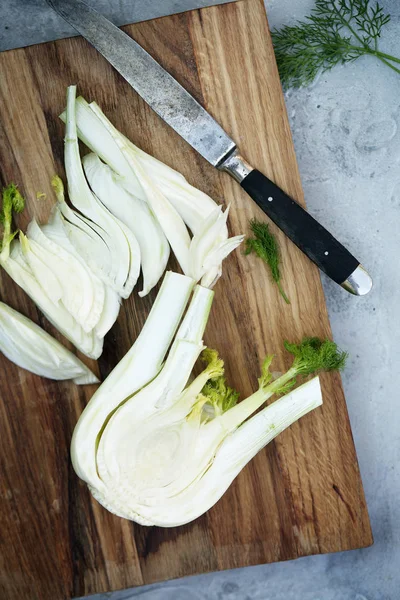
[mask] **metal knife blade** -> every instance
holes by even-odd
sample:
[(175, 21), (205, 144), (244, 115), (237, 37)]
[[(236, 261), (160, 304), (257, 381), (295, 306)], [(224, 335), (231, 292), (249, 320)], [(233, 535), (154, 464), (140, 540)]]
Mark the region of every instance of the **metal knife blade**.
[(346, 290), (356, 295), (363, 295), (369, 292), (372, 286), (372, 279), (356, 258), (304, 209), (264, 175), (249, 165), (238, 152), (235, 143), (203, 107), (136, 42), (108, 20), (81, 0), (46, 0), (49, 4), (103, 55), (157, 114), (207, 160), (214, 166), (229, 173), (287, 236), (323, 271)]
[(216, 167), (235, 149), (236, 145), (220, 126), (188, 92), (168, 73), (136, 42), (108, 20), (86, 4), (78, 0), (49, 0), (48, 3), (103, 55), (126, 80), (152, 109), (208, 161)]

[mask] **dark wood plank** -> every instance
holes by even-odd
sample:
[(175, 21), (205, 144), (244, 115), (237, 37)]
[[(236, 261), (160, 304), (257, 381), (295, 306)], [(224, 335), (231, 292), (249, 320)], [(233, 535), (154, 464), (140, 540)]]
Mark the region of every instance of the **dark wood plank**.
[[(337, 551), (370, 545), (372, 538), (340, 377), (336, 375), (323, 376), (324, 405), (282, 434), (249, 464), (216, 506), (196, 522), (177, 529), (144, 528), (118, 518), (101, 509), (75, 475), (69, 460), (69, 446), (73, 428), (94, 387), (79, 389), (72, 384), (49, 382), (23, 371), (0, 356), (0, 597), (5, 600), (56, 600), (214, 570), (293, 558), (307, 554)], [(0, 184), (16, 181), (29, 201), (17, 224), (24, 228), (33, 215), (45, 221), (53, 201), (50, 180), (55, 171), (63, 175), (63, 125), (56, 116), (64, 109), (66, 85), (77, 82), (80, 94), (96, 100), (118, 127), (143, 148), (184, 173), (188, 180), (220, 201), (232, 203), (230, 224), (233, 234), (246, 231), (249, 217), (262, 215), (229, 176), (216, 172), (154, 114), (111, 67), (83, 40), (78, 38), (0, 53)], [(248, 159), (296, 198), (304, 200), (262, 0), (249, 0), (126, 27), (126, 31), (141, 43), (197, 97), (236, 139)], [(207, 344), (217, 347), (225, 359), (229, 380), (245, 396), (255, 389), (261, 359), (268, 352), (276, 353), (275, 370), (284, 370), (290, 360), (281, 349), (284, 338), (299, 339), (306, 334), (331, 336), (318, 270), (277, 231), (282, 248), (285, 285), (292, 303), (284, 305), (262, 264), (238, 251), (226, 261), (206, 335)], [(123, 305), (119, 319), (107, 338), (104, 352), (97, 365), (83, 358), (104, 377), (131, 346), (151, 307), (156, 291), (143, 300), (134, 294)], [(62, 339), (19, 288), (2, 271), (0, 279), (1, 298)], [(36, 191), (46, 192), (46, 200), (36, 200)]]

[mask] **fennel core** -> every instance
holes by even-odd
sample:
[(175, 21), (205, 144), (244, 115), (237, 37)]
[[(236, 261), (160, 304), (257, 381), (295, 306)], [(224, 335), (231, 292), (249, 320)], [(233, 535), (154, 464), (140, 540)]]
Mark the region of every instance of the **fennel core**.
[(400, 59), (379, 50), (378, 45), (383, 27), (390, 21), (390, 15), (384, 13), (382, 7), (367, 0), (316, 0), (315, 6), (305, 21), (300, 21), (292, 26), (285, 26), (279, 30), (273, 30), (272, 36), (278, 68), (282, 84), (285, 88), (310, 85), (320, 71), (324, 72), (339, 64), (351, 62), (364, 55), (372, 55), (394, 71), (400, 74)]
[(280, 260), (278, 242), (277, 244), (276, 238), (270, 230), (268, 223), (259, 221), (253, 218), (250, 222), (250, 228), (255, 237), (246, 239), (245, 254), (248, 255), (253, 252), (269, 266), (271, 273), (271, 275), (277, 286), (281, 295), (286, 303), (290, 305), (290, 301), (283, 289), (281, 283), (281, 277), (279, 265)]
[(222, 414), (237, 404), (240, 394), (234, 389), (227, 385), (226, 379), (223, 373), (224, 364), (217, 351), (206, 347), (201, 354), (202, 361), (208, 365), (212, 365), (218, 362), (221, 364), (221, 373), (209, 379), (201, 391), (201, 395), (205, 398), (204, 410), (206, 415), (212, 412), (214, 417)]

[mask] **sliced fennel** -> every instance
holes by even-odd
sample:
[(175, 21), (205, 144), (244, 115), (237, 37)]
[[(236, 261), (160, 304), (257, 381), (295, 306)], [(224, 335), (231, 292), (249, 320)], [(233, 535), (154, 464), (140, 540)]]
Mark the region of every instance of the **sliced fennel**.
[[(298, 418), (322, 403), (318, 378), (291, 392), (298, 376), (342, 367), (346, 357), (333, 342), (307, 338), (299, 344), (285, 344), (294, 358), (291, 368), (274, 381), (269, 371), (273, 356), (268, 356), (264, 361), (258, 391), (236, 405), (237, 394), (225, 384), (223, 363), (216, 352), (208, 349), (202, 354), (208, 366), (195, 378), (190, 380), (193, 365), (203, 349), (202, 337), (213, 297), (209, 289), (197, 286), (183, 321), (176, 333), (177, 325), (193, 284), (192, 280), (176, 274), (167, 274), (151, 314), (134, 346), (96, 393), (79, 420), (74, 433), (71, 450), (74, 468), (79, 476), (87, 482), (94, 497), (111, 512), (146, 525), (172, 526), (186, 523), (200, 516), (218, 500), (244, 465), (269, 441)], [(160, 326), (161, 313), (171, 322), (167, 335), (155, 339), (153, 331)], [(179, 283), (183, 287), (178, 308), (170, 290)], [(257, 410), (275, 394), (287, 394), (257, 414)], [(163, 364), (169, 342), (174, 336), (174, 341)], [(171, 299), (176, 311), (171, 315)]]
[(144, 296), (156, 285), (165, 270), (169, 255), (169, 244), (157, 220), (146, 202), (128, 192), (121, 183), (121, 178), (106, 164), (102, 162), (96, 154), (90, 153), (83, 158), (83, 163), (85, 174), (91, 188), (102, 203), (133, 232), (139, 244), (141, 259), (141, 266), (143, 274), (143, 290), (139, 292), (139, 296)]
[(190, 249), (190, 273), (195, 281), (201, 280), (202, 285), (208, 287), (212, 287), (218, 278), (220, 266), (227, 255), (240, 245), (244, 238), (243, 234), (230, 238), (226, 238), (225, 234), (226, 228), (226, 223), (229, 212), (229, 206), (223, 213), (221, 208), (217, 206), (204, 221), (197, 235), (192, 238)]
[[(133, 171), (144, 193), (146, 201), (154, 214), (155, 214), (160, 225), (174, 252), (177, 259), (184, 273), (187, 273), (188, 268), (190, 237), (183, 220), (158, 188), (153, 184), (152, 180), (139, 164), (135, 162)], [(66, 124), (67, 130), (71, 129), (75, 135), (75, 140), (71, 135), (71, 140), (74, 140), (74, 148), (78, 149), (76, 135), (76, 125), (74, 122), (69, 125), (71, 110), (68, 105), (68, 96), (67, 98)], [(122, 180), (128, 184), (128, 191), (132, 191), (136, 196), (138, 193), (137, 186), (132, 187), (131, 181), (125, 178)], [(82, 207), (82, 201), (79, 206), (74, 200), (69, 187), (69, 195), (73, 204), (87, 215), (88, 213)], [(80, 159), (75, 150), (73, 158), (75, 163)], [(66, 144), (66, 169), (68, 178), (67, 159), (67, 139)], [(103, 152), (99, 149), (98, 154), (104, 156)], [(69, 92), (69, 100), (71, 103), (71, 97), (72, 92)], [(93, 198), (93, 196), (88, 187), (89, 193)], [(90, 203), (86, 200), (85, 204)], [(135, 161), (135, 157), (131, 160)]]
[[(112, 135), (132, 168), (146, 195), (147, 201), (152, 207), (159, 220), (162, 227), (169, 226), (175, 243), (180, 242), (180, 251), (182, 256), (183, 237), (174, 230), (173, 224), (169, 225), (170, 209), (168, 211), (168, 219), (162, 222), (157, 209), (158, 205), (165, 207), (165, 203), (157, 205), (160, 196), (166, 200), (188, 226), (194, 235), (189, 248), (189, 260), (184, 259), (184, 263), (177, 257), (183, 272), (198, 281), (204, 276), (202, 285), (209, 287), (214, 285), (222, 273), (222, 260), (243, 241), (244, 236), (238, 236), (228, 239), (228, 232), (226, 222), (229, 210), (225, 216), (217, 219), (217, 215), (222, 215), (222, 209), (208, 196), (188, 183), (182, 175), (139, 149), (116, 129), (107, 118), (96, 103), (92, 102), (89, 106)], [(207, 265), (200, 277), (194, 267), (194, 263)], [(195, 257), (199, 242), (205, 235), (206, 239), (202, 247), (203, 252)], [(131, 182), (125, 177), (120, 181), (127, 189), (131, 189)], [(166, 229), (163, 229), (175, 254), (176, 252)], [(208, 246), (208, 255), (203, 251)]]
[(56, 380), (72, 379), (76, 384), (85, 384), (98, 383), (98, 379), (85, 364), (44, 330), (29, 319), (0, 301), (0, 351), (10, 360), (20, 367), (41, 376)]
[[(66, 213), (74, 213), (67, 206), (64, 197), (64, 191), (62, 182), (60, 178), (56, 176), (51, 180), (57, 197), (57, 204), (53, 209), (48, 223), (41, 228), (48, 238), (60, 246), (70, 254), (72, 254), (88, 271), (88, 276), (92, 281), (95, 288), (95, 293), (99, 303), (102, 299), (102, 311), (96, 325), (95, 332), (97, 337), (103, 338), (116, 321), (120, 307), (120, 296), (115, 290), (101, 281), (89, 268), (84, 259), (72, 243), (68, 233), (71, 228), (76, 229), (69, 225), (63, 215)], [(85, 239), (86, 233), (78, 229), (82, 234), (83, 244)]]
[[(91, 272), (85, 263), (46, 236), (37, 222), (33, 220), (27, 228), (26, 238), (20, 234), (21, 241), (27, 261), (39, 282), (50, 297), (60, 289), (60, 293), (56, 295), (56, 301), (61, 301), (65, 307), (83, 328), (87, 332), (91, 331), (98, 323), (103, 312), (105, 293), (104, 286)], [(44, 271), (43, 265), (50, 269), (56, 280), (56, 285), (47, 285), (42, 276)]]
[[(227, 215), (218, 219), (218, 228), (214, 222), (222, 211), (210, 197), (190, 185), (182, 175), (139, 149), (116, 129), (107, 118), (95, 102), (88, 104), (82, 97), (76, 100), (76, 113), (78, 134), (91, 150), (105, 161), (112, 170), (107, 176), (108, 184), (112, 186), (114, 194), (110, 194), (106, 191), (105, 174), (101, 161), (96, 162), (93, 156), (84, 159), (85, 171), (92, 188), (106, 206), (119, 217), (131, 196), (145, 201), (157, 219), (177, 258), (184, 273), (197, 281), (202, 279), (202, 284), (208, 287), (213, 286), (222, 273), (222, 260), (242, 241), (243, 237), (237, 236), (229, 240), (226, 224)], [(190, 240), (185, 224), (191, 229), (194, 239)], [(137, 214), (135, 225), (140, 228), (140, 214)], [(132, 228), (133, 219), (123, 221)], [(65, 113), (61, 117), (65, 122), (66, 118)], [(128, 195), (121, 192), (124, 187)], [(201, 252), (196, 257), (196, 249)], [(141, 294), (146, 293), (147, 285)], [(205, 235), (207, 240), (200, 241)], [(204, 251), (208, 247), (208, 256)]]
[[(146, 202), (146, 195), (130, 164), (130, 158), (132, 154), (137, 157), (142, 166), (152, 177), (155, 184), (166, 197), (193, 233), (197, 233), (203, 221), (217, 206), (216, 202), (206, 194), (188, 183), (183, 175), (142, 150), (135, 145), (116, 129), (95, 102), (88, 104), (84, 98), (78, 97), (76, 103), (76, 115), (78, 135), (82, 142), (95, 153), (119, 175), (131, 194)], [(65, 122), (67, 117), (65, 112), (59, 117)]]
[(31, 298), (52, 324), (82, 352), (91, 358), (97, 359), (101, 354), (103, 346), (103, 340), (98, 337), (94, 332), (87, 333), (83, 329), (64, 307), (61, 303), (56, 304), (48, 297), (25, 261), (19, 242), (16, 240), (12, 242), (12, 247), (10, 257), (4, 262), (0, 260), (3, 267), (9, 275)]
[(189, 256), (190, 238), (189, 233), (183, 220), (179, 214), (161, 191), (153, 182), (151, 175), (148, 174), (136, 157), (132, 155), (130, 159), (133, 169), (143, 189), (146, 196), (146, 200), (150, 208), (155, 215), (174, 253), (183, 272), (189, 275)]
[(88, 105), (113, 136), (129, 162), (135, 157), (141, 164), (143, 168), (152, 178), (155, 184), (174, 207), (194, 235), (198, 232), (204, 219), (218, 206), (213, 199), (187, 182), (183, 175), (137, 147), (114, 127), (96, 103), (92, 102)]
[[(138, 243), (131, 230), (110, 213), (92, 192), (87, 184), (80, 159), (76, 126), (75, 105), (76, 86), (69, 86), (67, 94), (66, 129), (65, 144), (65, 164), (70, 202), (85, 216), (71, 215), (72, 211), (65, 210), (63, 214), (68, 221), (77, 228), (84, 228), (90, 240), (81, 241), (82, 235), (72, 228), (70, 232), (72, 240), (96, 274), (117, 291), (124, 298), (129, 296), (138, 278), (140, 267), (140, 251)], [(67, 209), (67, 205), (63, 205), (63, 209)]]
[(0, 255), (0, 264), (10, 276), (32, 299), (53, 325), (83, 353), (92, 358), (98, 358), (102, 351), (103, 341), (93, 332), (87, 333), (83, 329), (60, 302), (54, 302), (47, 294), (39, 283), (26, 260), (19, 241), (14, 238), (17, 232), (11, 232), (12, 216), (13, 211), (22, 212), (25, 202), (14, 185), (10, 184), (3, 192), (3, 203), (2, 210), (3, 236)]

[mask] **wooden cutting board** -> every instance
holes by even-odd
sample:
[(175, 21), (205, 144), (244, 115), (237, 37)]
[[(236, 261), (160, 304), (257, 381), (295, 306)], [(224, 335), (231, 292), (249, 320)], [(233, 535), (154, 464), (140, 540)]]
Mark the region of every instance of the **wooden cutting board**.
[[(0, 372), (0, 595), (3, 600), (56, 600), (195, 574), (367, 546), (373, 542), (340, 376), (336, 373), (322, 376), (324, 405), (282, 434), (248, 465), (217, 505), (194, 523), (175, 529), (145, 528), (113, 516), (98, 505), (74, 473), (68, 455), (73, 427), (95, 388), (44, 380), (20, 369), (1, 357)], [(118, 128), (142, 148), (183, 172), (189, 181), (219, 201), (231, 202), (230, 227), (234, 234), (248, 231), (248, 218), (264, 216), (232, 179), (213, 169), (152, 112), (99, 54), (82, 39), (76, 38), (15, 50), (0, 55), (0, 165), (2, 185), (14, 180), (27, 198), (27, 207), (17, 224), (24, 228), (33, 215), (44, 221), (53, 202), (50, 179), (55, 172), (63, 174), (63, 125), (56, 116), (64, 109), (66, 85), (74, 83), (88, 100), (95, 99)], [(262, 0), (247, 0), (126, 27), (126, 31), (147, 49), (217, 118), (238, 144), (249, 161), (302, 203), (302, 190), (265, 12)], [(283, 349), (283, 339), (300, 340), (304, 335), (331, 336), (319, 271), (279, 232), (283, 261), (284, 286), (291, 300), (289, 307), (282, 301), (263, 263), (238, 251), (226, 261), (204, 340), (218, 349), (226, 362), (228, 380), (245, 397), (256, 388), (261, 361), (266, 353), (276, 353), (274, 370), (285, 370), (291, 359)], [(131, 346), (145, 320), (156, 293), (140, 300), (135, 292), (123, 305), (119, 318), (106, 340), (105, 349), (97, 367), (103, 379)], [(20, 289), (2, 271), (0, 298), (62, 339)], [(47, 193), (46, 199), (36, 200), (36, 191)]]

